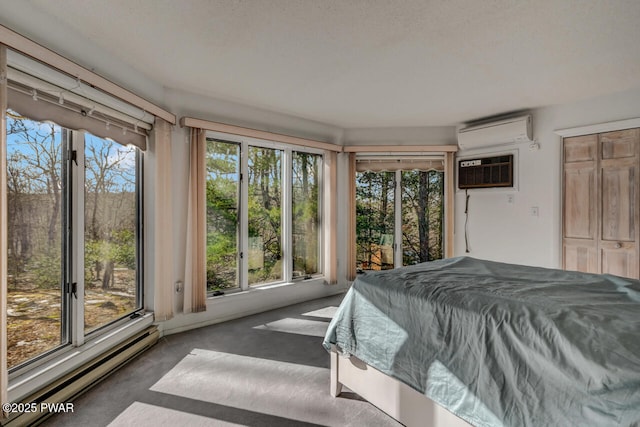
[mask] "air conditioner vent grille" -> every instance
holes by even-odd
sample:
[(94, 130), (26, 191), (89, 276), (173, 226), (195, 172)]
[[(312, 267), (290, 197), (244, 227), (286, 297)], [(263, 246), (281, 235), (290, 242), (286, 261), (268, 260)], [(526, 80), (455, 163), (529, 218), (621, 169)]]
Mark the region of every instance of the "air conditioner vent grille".
[(513, 187), (513, 154), (467, 160), (460, 160), (458, 163), (458, 187), (461, 189), (478, 188), (503, 187)]

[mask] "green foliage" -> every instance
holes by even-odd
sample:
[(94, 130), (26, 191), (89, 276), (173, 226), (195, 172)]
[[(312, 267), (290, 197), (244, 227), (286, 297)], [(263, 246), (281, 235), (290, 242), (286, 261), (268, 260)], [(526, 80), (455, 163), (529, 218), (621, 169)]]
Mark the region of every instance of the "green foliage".
[(111, 261), (119, 266), (123, 266), (134, 271), (136, 267), (136, 254), (135, 235), (133, 231), (124, 229), (114, 232), (111, 240), (99, 239), (87, 240), (85, 243), (85, 281), (89, 283), (100, 278), (95, 276), (103, 267), (107, 262)]
[(225, 233), (234, 232), (235, 223), (237, 222), (237, 183), (232, 181), (219, 179), (218, 180), (208, 179), (206, 183), (207, 216), (211, 225), (217, 228), (221, 228)]
[(127, 229), (123, 229), (114, 233), (111, 251), (112, 260), (118, 265), (126, 266), (128, 269), (135, 270), (136, 266), (136, 253), (135, 234), (133, 230)]
[(237, 287), (236, 274), (237, 249), (235, 235), (231, 235), (223, 233), (209, 233), (207, 237), (207, 266), (206, 277), (208, 290), (214, 290)]
[(19, 282), (20, 277), (26, 269), (27, 262), (24, 256), (20, 256), (10, 252), (7, 259), (8, 263), (8, 276), (9, 282), (15, 288)]
[(45, 289), (60, 289), (62, 279), (61, 268), (61, 261), (60, 250), (50, 250), (42, 254), (35, 256), (30, 262), (29, 270), (34, 273), (34, 277), (33, 281), (38, 288)]

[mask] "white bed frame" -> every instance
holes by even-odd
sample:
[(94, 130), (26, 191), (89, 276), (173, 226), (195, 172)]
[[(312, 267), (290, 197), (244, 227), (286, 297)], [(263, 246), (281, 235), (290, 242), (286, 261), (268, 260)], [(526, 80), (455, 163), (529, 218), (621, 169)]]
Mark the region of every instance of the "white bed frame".
[(334, 350), (330, 352), (331, 364), (331, 379), (330, 392), (333, 397), (339, 396), (344, 385), (404, 425), (410, 427), (416, 426), (427, 427), (471, 427), (471, 425), (422, 394), (403, 383), (373, 368), (354, 356), (348, 357), (342, 357)]

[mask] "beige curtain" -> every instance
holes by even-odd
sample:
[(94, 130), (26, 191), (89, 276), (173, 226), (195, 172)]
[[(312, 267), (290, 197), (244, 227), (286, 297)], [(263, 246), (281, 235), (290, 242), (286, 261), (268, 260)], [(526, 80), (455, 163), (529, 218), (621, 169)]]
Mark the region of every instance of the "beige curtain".
[[(6, 160), (7, 156), (6, 147), (6, 128), (7, 86), (6, 78), (7, 74), (6, 61), (7, 50), (5, 46), (0, 44), (0, 403), (8, 403), (7, 336), (7, 292), (8, 270), (8, 255), (7, 250), (8, 246), (7, 233), (8, 228), (7, 217), (7, 183), (6, 179), (7, 175)], [(3, 409), (0, 413), (0, 419), (7, 415)]]
[(191, 128), (190, 133), (190, 157), (187, 231), (187, 235), (184, 294), (184, 312), (188, 313), (206, 311), (206, 178), (206, 146), (205, 131), (201, 129)]
[(333, 151), (325, 151), (324, 160), (324, 171), (323, 175), (324, 179), (323, 203), (325, 223), (324, 227), (324, 274), (328, 284), (337, 284), (337, 153)]
[(154, 179), (155, 186), (154, 211), (154, 315), (155, 321), (164, 321), (173, 317), (173, 281), (174, 277), (173, 264), (173, 221), (172, 208), (171, 139), (171, 124), (160, 118), (156, 118), (152, 137), (154, 141), (155, 164)]
[(352, 281), (356, 278), (356, 153), (349, 153), (348, 166), (349, 204), (348, 233), (347, 275), (347, 280)]

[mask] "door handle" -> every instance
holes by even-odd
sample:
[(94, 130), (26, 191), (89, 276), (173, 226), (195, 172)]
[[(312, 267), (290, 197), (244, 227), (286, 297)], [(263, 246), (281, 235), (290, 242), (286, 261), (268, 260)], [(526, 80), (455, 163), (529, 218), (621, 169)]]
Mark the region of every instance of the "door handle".
[(620, 249), (622, 246), (623, 245), (619, 242), (617, 242), (614, 246), (615, 249)]

